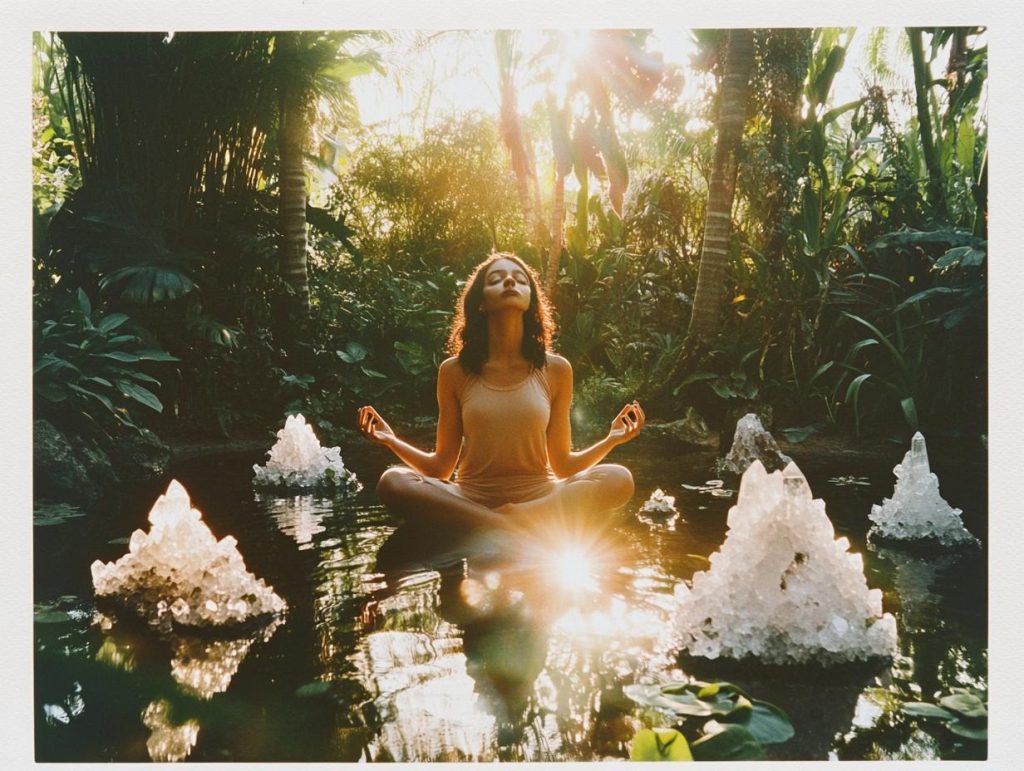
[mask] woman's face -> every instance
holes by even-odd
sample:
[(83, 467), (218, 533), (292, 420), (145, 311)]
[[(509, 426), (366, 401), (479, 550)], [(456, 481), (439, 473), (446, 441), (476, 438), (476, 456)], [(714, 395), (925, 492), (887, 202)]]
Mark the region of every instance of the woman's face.
[(529, 308), (532, 294), (529, 278), (524, 270), (515, 262), (504, 257), (495, 261), (485, 271), (481, 309), (486, 313), (502, 310), (513, 309), (524, 312)]

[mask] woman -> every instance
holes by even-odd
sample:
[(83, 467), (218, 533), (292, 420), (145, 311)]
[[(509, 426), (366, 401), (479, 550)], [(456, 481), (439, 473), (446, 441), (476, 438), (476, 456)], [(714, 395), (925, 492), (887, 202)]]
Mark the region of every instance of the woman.
[[(636, 401), (624, 407), (614, 419), (607, 437), (579, 453), (571, 450), (570, 408), (573, 380), (570, 363), (549, 351), (553, 327), (548, 306), (532, 269), (511, 253), (494, 253), (473, 271), (459, 300), (448, 346), (453, 355), (440, 365), (437, 384), (438, 418), (435, 451), (425, 452), (400, 439), (371, 405), (358, 410), (358, 427), (367, 438), (390, 449), (405, 465), (386, 469), (377, 486), (378, 497), (389, 509), (411, 521), (474, 527), (517, 527), (534, 518), (558, 514), (589, 515), (618, 507), (629, 500), (634, 490), (630, 470), (616, 464), (599, 464), (611, 449), (636, 437), (645, 422), (644, 412)], [(458, 464), (455, 482), (448, 481)]]

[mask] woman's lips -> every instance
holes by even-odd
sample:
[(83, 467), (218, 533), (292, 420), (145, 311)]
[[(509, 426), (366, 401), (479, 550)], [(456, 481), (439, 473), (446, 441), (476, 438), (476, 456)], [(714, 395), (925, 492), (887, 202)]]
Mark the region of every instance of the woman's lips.
[(507, 289), (502, 292), (501, 296), (518, 296), (519, 292), (514, 289)]

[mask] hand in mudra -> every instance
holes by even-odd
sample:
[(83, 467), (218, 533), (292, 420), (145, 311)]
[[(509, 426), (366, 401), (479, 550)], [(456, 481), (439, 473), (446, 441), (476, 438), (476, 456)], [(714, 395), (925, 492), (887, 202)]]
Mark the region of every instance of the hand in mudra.
[(636, 400), (624, 407), (612, 422), (608, 437), (615, 445), (627, 443), (638, 435), (645, 422), (645, 413)]
[(361, 433), (372, 442), (385, 446), (396, 437), (391, 428), (387, 423), (372, 406), (363, 406), (358, 411), (358, 426)]

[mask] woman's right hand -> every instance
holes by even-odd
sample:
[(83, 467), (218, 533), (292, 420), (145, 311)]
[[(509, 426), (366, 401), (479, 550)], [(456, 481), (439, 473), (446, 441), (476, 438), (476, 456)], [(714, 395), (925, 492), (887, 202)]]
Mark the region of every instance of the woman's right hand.
[(368, 439), (374, 443), (389, 446), (395, 439), (394, 431), (372, 406), (367, 405), (358, 409), (358, 426), (361, 433)]

